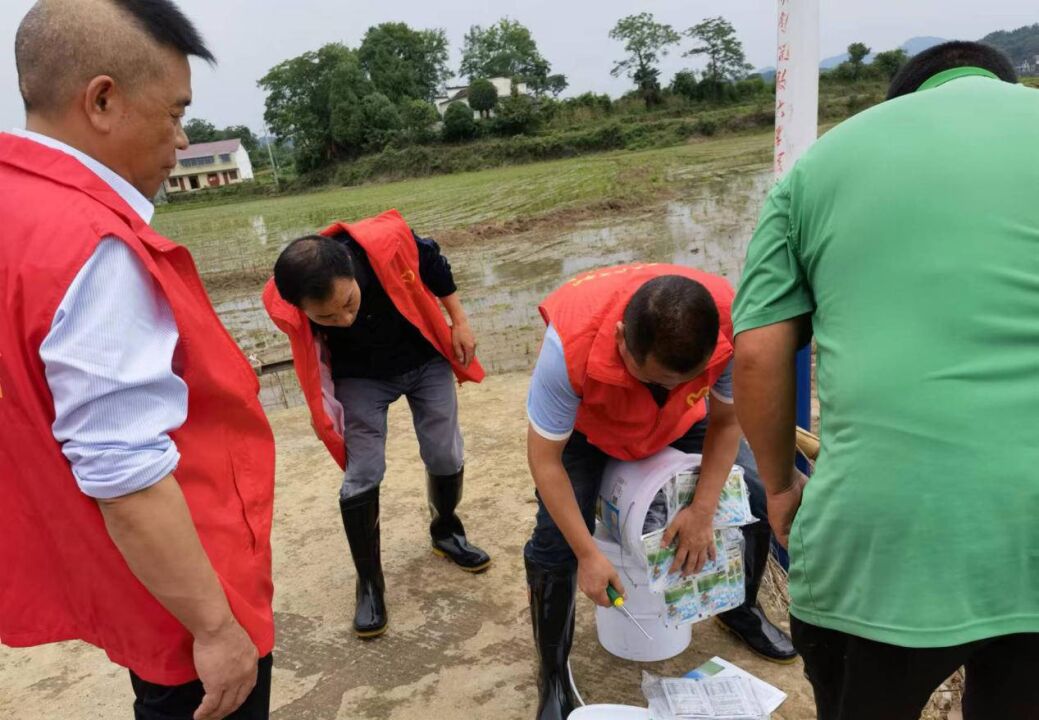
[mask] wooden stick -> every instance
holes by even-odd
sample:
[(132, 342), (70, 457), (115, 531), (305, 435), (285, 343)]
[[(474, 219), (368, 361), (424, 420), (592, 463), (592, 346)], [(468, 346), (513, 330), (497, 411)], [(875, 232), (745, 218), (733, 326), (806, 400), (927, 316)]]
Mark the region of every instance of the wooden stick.
[(810, 462), (814, 462), (817, 458), (820, 452), (820, 442), (819, 437), (798, 426), (796, 432), (795, 444), (798, 451), (807, 458)]

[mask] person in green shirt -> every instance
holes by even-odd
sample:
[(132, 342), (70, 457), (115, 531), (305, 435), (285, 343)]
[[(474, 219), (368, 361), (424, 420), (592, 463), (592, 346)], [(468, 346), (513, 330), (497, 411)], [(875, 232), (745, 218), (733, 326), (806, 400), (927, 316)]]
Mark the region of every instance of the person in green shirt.
[[(974, 43), (943, 43), (913, 58), (893, 80), (888, 101), (847, 121), (823, 136), (771, 192), (751, 243), (734, 310), (736, 339), (735, 396), (737, 411), (768, 491), (769, 519), (778, 537), (789, 547), (792, 635), (814, 689), (820, 720), (916, 720), (935, 688), (961, 666), (967, 666), (964, 711), (967, 720), (1020, 720), (1039, 717), (1039, 423), (1039, 92), (1017, 85), (1012, 64), (996, 50)], [(822, 452), (809, 482), (793, 469), (795, 352), (815, 335)]]

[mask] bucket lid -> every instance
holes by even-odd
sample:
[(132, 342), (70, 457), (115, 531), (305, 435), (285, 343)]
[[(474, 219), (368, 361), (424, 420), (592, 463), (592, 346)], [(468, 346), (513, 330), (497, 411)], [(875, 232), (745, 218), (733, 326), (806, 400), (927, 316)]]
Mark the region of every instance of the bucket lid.
[(650, 720), (650, 715), (647, 709), (638, 707), (607, 704), (600, 705), (588, 705), (577, 709), (569, 715), (569, 720)]

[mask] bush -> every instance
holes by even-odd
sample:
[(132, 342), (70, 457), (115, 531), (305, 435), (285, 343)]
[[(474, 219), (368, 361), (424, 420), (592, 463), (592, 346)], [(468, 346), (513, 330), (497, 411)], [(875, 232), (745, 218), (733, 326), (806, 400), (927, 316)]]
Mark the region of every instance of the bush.
[(609, 114), (613, 109), (613, 103), (609, 96), (605, 94), (599, 94), (587, 92), (573, 98), (569, 98), (564, 101), (564, 105), (568, 107), (579, 107), (586, 108), (600, 112), (604, 114)]
[(562, 106), (561, 102), (551, 98), (544, 97), (538, 100), (537, 111), (540, 123), (546, 125), (551, 123), (560, 113)]
[(382, 150), (393, 140), (398, 136), (402, 126), (401, 118), (397, 107), (384, 95), (380, 93), (373, 93), (363, 98), (361, 105), (361, 114), (363, 121), (364, 135), (363, 146), (365, 151), (369, 152)]
[(443, 136), (446, 141), (462, 141), (471, 139), (476, 135), (477, 127), (473, 115), (473, 110), (463, 102), (454, 102), (449, 105), (445, 112), (443, 122)]
[(536, 101), (531, 97), (523, 95), (513, 95), (500, 101), (494, 117), (489, 121), (491, 132), (496, 135), (505, 136), (511, 136), (531, 133), (537, 129), (541, 122)]
[(409, 142), (419, 144), (431, 142), (436, 136), (435, 127), (440, 117), (435, 107), (430, 103), (417, 99), (405, 100), (401, 105), (400, 110), (401, 122), (405, 137)]
[(698, 99), (697, 88), (698, 90), (698, 84), (694, 73), (690, 71), (681, 71), (675, 74), (670, 87), (672, 93), (688, 100), (694, 100)]
[(706, 137), (710, 137), (716, 134), (717, 130), (717, 123), (713, 120), (704, 118), (697, 121), (695, 128), (697, 133)]
[(739, 99), (743, 100), (766, 94), (774, 91), (774, 86), (767, 85), (764, 80), (760, 75), (755, 75), (739, 81), (735, 83), (736, 94)]

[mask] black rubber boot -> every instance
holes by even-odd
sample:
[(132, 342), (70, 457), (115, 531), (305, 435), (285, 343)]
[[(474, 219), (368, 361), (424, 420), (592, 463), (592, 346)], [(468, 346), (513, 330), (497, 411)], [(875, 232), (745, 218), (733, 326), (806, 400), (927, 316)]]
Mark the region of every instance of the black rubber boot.
[(449, 559), (465, 571), (473, 573), (481, 573), (491, 565), (491, 559), (487, 553), (468, 542), (462, 522), (456, 514), (456, 509), (461, 500), (464, 474), (464, 468), (453, 475), (433, 475), (427, 472), (427, 496), (431, 517), (430, 532), (433, 550), (436, 554)]
[(568, 661), (573, 639), (575, 622), (576, 572), (573, 568), (550, 571), (538, 568), (527, 559), (526, 568), (533, 633), (540, 660), (538, 682), (539, 703), (535, 720), (566, 720), (578, 704), (571, 682)]
[(716, 616), (719, 622), (728, 630), (740, 639), (755, 653), (767, 660), (788, 665), (796, 660), (797, 654), (788, 635), (769, 620), (756, 600), (771, 549), (771, 531), (766, 523), (758, 523), (744, 529), (745, 546), (744, 555), (746, 600), (742, 606)]
[(354, 628), (357, 635), (362, 638), (372, 638), (383, 634), (386, 630), (388, 618), (384, 597), (385, 583), (382, 570), (379, 519), (379, 487), (345, 500), (340, 497), (340, 506), (344, 527), (357, 574)]

